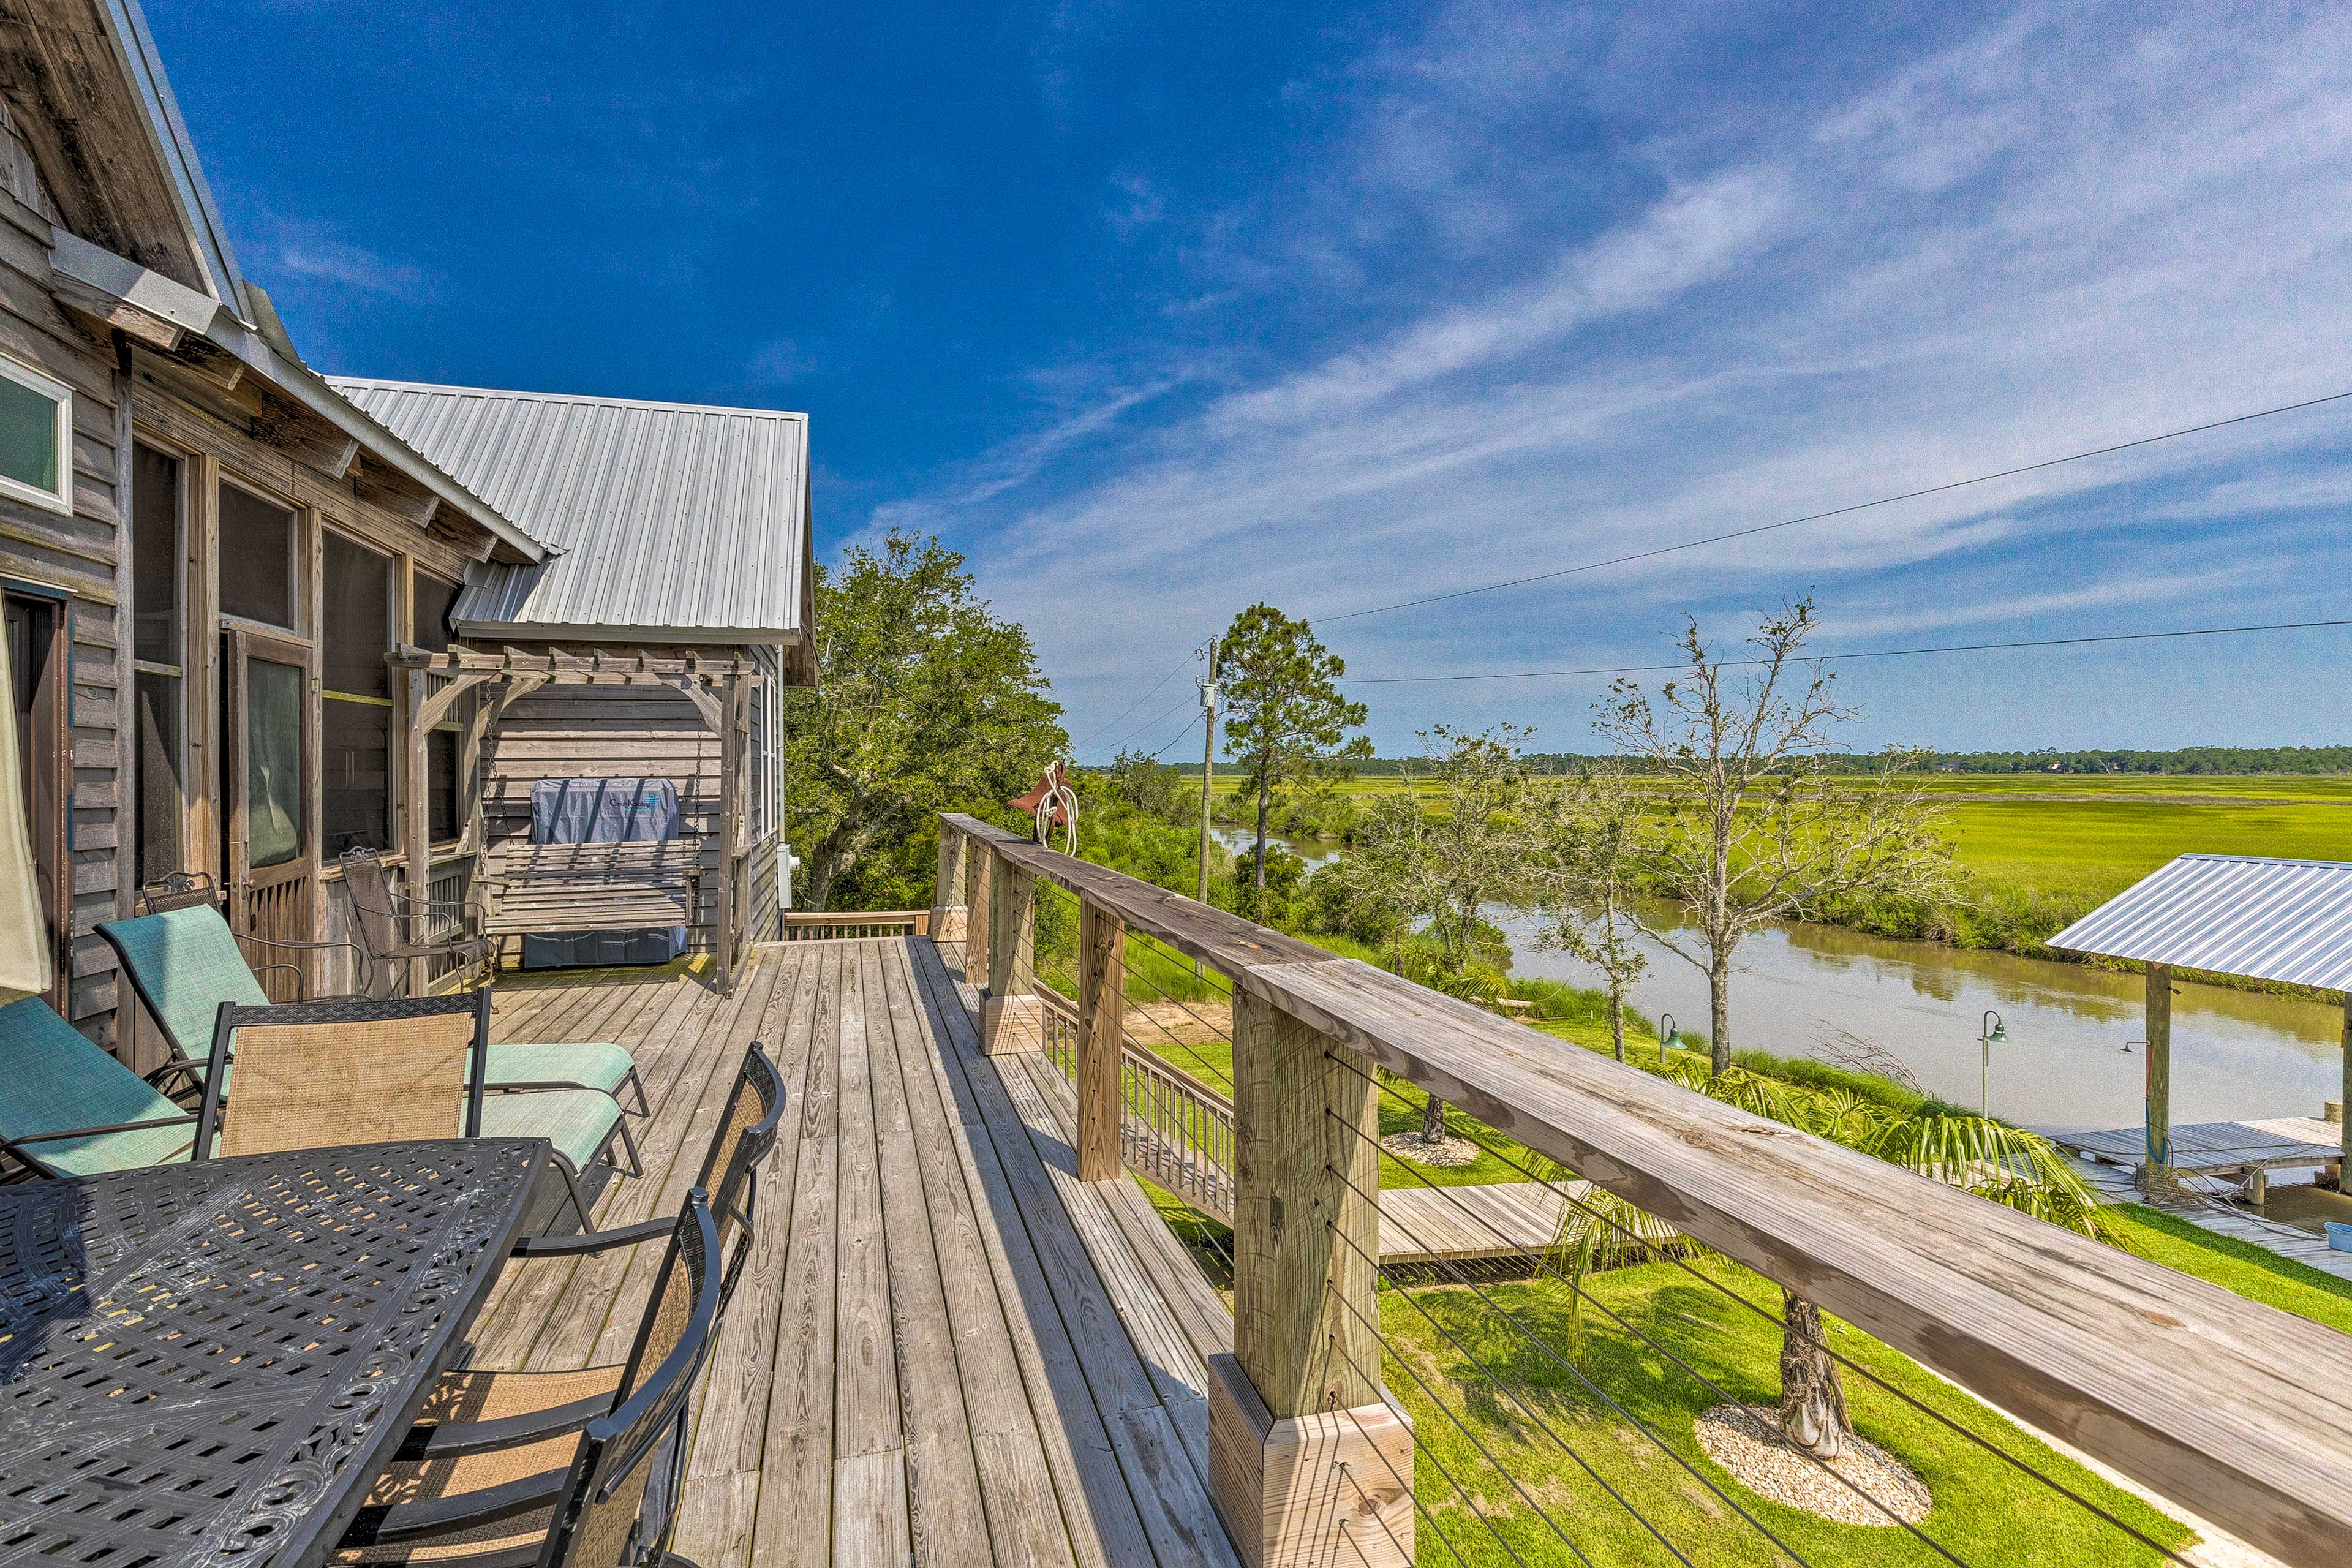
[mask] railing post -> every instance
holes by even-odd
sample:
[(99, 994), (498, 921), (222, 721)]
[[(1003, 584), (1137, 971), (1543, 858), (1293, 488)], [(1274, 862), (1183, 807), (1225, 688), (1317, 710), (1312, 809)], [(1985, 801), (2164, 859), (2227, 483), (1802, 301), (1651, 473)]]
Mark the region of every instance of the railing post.
[(990, 849), (986, 858), (991, 860), (986, 962), (987, 989), (982, 1006), (981, 1037), (983, 1053), (992, 1055), (1040, 1049), (1043, 1044), (1043, 1011), (1041, 1000), (1034, 993), (1034, 876)]
[(1409, 1568), (1414, 1538), (1412, 1425), (1381, 1389), (1375, 1263), (1379, 1242), (1377, 1095), (1370, 1060), (1236, 986), (1234, 994), (1234, 1078), (1235, 1091), (1234, 1352), (1213, 1358), (1210, 1395), (1211, 1490), (1217, 1510), (1249, 1568), (1295, 1568), (1342, 1562)]
[(989, 982), (991, 884), (995, 857), (992, 847), (985, 839), (969, 838), (966, 848), (967, 912), (963, 970), (966, 981), (984, 993)]
[(1078, 952), (1080, 960), (1076, 1083), (1078, 1110), (1077, 1175), (1081, 1182), (1107, 1181), (1121, 1174), (1121, 1066), (1123, 1037), (1125, 924), (1118, 917), (1081, 899)]
[(936, 942), (962, 942), (966, 937), (967, 906), (964, 900), (964, 863), (967, 841), (962, 834), (941, 820), (939, 825), (939, 841), (934, 900), (929, 911), (929, 933)]

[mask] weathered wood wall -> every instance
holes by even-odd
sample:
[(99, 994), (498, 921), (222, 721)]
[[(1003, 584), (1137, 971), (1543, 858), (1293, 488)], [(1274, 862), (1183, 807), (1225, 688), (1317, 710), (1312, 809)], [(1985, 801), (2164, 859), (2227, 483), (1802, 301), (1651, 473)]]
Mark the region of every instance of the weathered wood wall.
[(72, 771), (68, 850), (71, 891), (71, 987), (66, 1011), (85, 1032), (111, 1048), (116, 1043), (117, 979), (111, 952), (94, 933), (96, 924), (113, 916), (126, 871), (130, 822), (118, 736), (128, 650), (120, 647), (117, 610), (124, 572), (121, 558), (123, 443), (119, 428), (122, 392), (108, 351), (67, 317), (47, 291), (53, 208), (16, 126), (0, 110), (0, 352), (65, 383), (73, 390), (72, 516), (67, 516), (0, 496), (0, 576), (68, 592)]

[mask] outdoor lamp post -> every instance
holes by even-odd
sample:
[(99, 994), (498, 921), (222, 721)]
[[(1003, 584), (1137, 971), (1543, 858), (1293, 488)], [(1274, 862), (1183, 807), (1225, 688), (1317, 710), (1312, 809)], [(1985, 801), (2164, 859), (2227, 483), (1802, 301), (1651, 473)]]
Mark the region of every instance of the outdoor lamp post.
[(1980, 1022), (1980, 1055), (1981, 1058), (1980, 1112), (1989, 1117), (1989, 1069), (1990, 1043), (2006, 1043), (2005, 1028), (1998, 1011), (1987, 1009)]
[(1661, 1013), (1657, 1027), (1660, 1045), (1661, 1068), (1664, 1066), (1664, 1053), (1670, 1047), (1679, 1043), (1679, 1037), (1674, 1016), (1669, 1012)]

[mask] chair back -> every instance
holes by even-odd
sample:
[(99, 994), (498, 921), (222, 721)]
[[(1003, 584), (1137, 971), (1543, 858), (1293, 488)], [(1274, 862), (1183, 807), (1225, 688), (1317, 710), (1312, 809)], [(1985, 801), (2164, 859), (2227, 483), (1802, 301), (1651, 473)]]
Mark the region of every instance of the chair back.
[(658, 1564), (666, 1552), (675, 1518), (688, 1400), (716, 1334), (723, 1290), (720, 1248), (708, 1194), (697, 1187), (681, 1214), (618, 1388), (615, 1408), (586, 1427), (540, 1554), (540, 1568), (619, 1568), (624, 1563)]
[[(482, 1085), (487, 1078), (489, 997), (488, 989), (457, 995), (383, 1000), (342, 998), (268, 1006), (221, 1005), (215, 1024), (201, 1122), (212, 1134), (199, 1139), (197, 1159), (330, 1146), (480, 1136)], [(225, 1092), (233, 1068), (234, 1090)]]
[(267, 1005), (268, 999), (219, 910), (208, 898), (126, 920), (100, 922), (96, 931), (114, 950), (137, 994), (162, 1028), (175, 1058), (202, 1060), (221, 1005)]
[[(26, 997), (0, 1008), (0, 1139), (20, 1161), (47, 1175), (77, 1176), (140, 1168), (186, 1157), (193, 1142), (194, 1120), (72, 1026), (40, 998)], [(122, 1128), (125, 1123), (171, 1121), (173, 1125), (100, 1131), (70, 1139), (45, 1139), (20, 1147), (16, 1141), (81, 1129)]]
[(135, 915), (194, 907), (221, 908), (221, 890), (207, 873), (170, 872), (163, 879), (142, 885), (136, 901)]
[(726, 1289), (730, 1293), (749, 1250), (750, 1225), (756, 1200), (756, 1166), (774, 1144), (786, 1098), (781, 1076), (758, 1040), (750, 1045), (698, 1178), (698, 1186), (712, 1194), (721, 1250), (727, 1258)]
[(406, 944), (405, 922), (397, 909), (379, 852), (367, 847), (345, 851), (339, 858), (357, 931), (372, 960), (396, 957)]

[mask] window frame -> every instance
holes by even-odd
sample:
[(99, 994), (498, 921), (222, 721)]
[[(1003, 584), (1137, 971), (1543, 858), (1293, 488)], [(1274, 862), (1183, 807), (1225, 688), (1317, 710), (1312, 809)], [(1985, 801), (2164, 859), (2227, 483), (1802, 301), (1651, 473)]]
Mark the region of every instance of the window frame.
[[(328, 635), (322, 614), (315, 646), (320, 675), (314, 684), (322, 748), (320, 809), (321, 856), (333, 835), (325, 819), (324, 736), (328, 703), (338, 702), (387, 710), (385, 813), (380, 853), (388, 856), (399, 853), (400, 818), (398, 791), (403, 740), (396, 697), (387, 672), (387, 696), (346, 692), (325, 684)], [(400, 574), (407, 557), (320, 518), (316, 546), (322, 572), (330, 540), (383, 560), (386, 594), (385, 622), (388, 637), (387, 656), (397, 649), (401, 605)]]
[(0, 354), (0, 377), (50, 399), (53, 405), (53, 434), (60, 489), (54, 493), (0, 472), (0, 494), (67, 517), (74, 514), (72, 447), (73, 390), (67, 384), (6, 354)]
[(311, 557), (319, 547), (314, 542), (318, 529), (310, 508), (222, 462), (216, 466), (213, 504), (216, 541), (220, 533), (220, 496), (231, 488), (289, 515), (288, 564), (291, 620), (286, 624), (258, 618), (226, 609), (218, 582), (224, 549), (215, 542), (214, 603), (222, 628), (241, 627), (268, 636), (314, 646), (316, 607), (310, 604)]
[[(190, 731), (190, 669), (200, 665), (194, 645), (202, 634), (192, 614), (191, 516), (198, 474), (198, 459), (194, 450), (165, 438), (142, 425), (133, 427), (133, 447), (142, 447), (173, 462), (172, 617), (175, 633), (170, 662), (136, 658), (136, 618), (141, 588), (134, 575), (130, 614), (134, 657), (128, 723), (138, 723), (136, 706), (140, 675), (172, 682), (173, 730), (176, 739), (171, 762), (173, 774), (171, 806), (178, 824), (178, 864), (169, 869), (184, 871), (199, 868), (191, 842), (191, 806), (194, 793), (190, 780), (194, 738)], [(144, 816), (148, 806), (142, 750), (133, 766), (130, 787), (137, 793), (136, 816), (131, 825), (135, 856), (145, 837)], [(135, 530), (134, 511), (139, 500), (135, 490), (125, 516)], [(142, 886), (148, 878), (144, 864), (135, 868)]]

